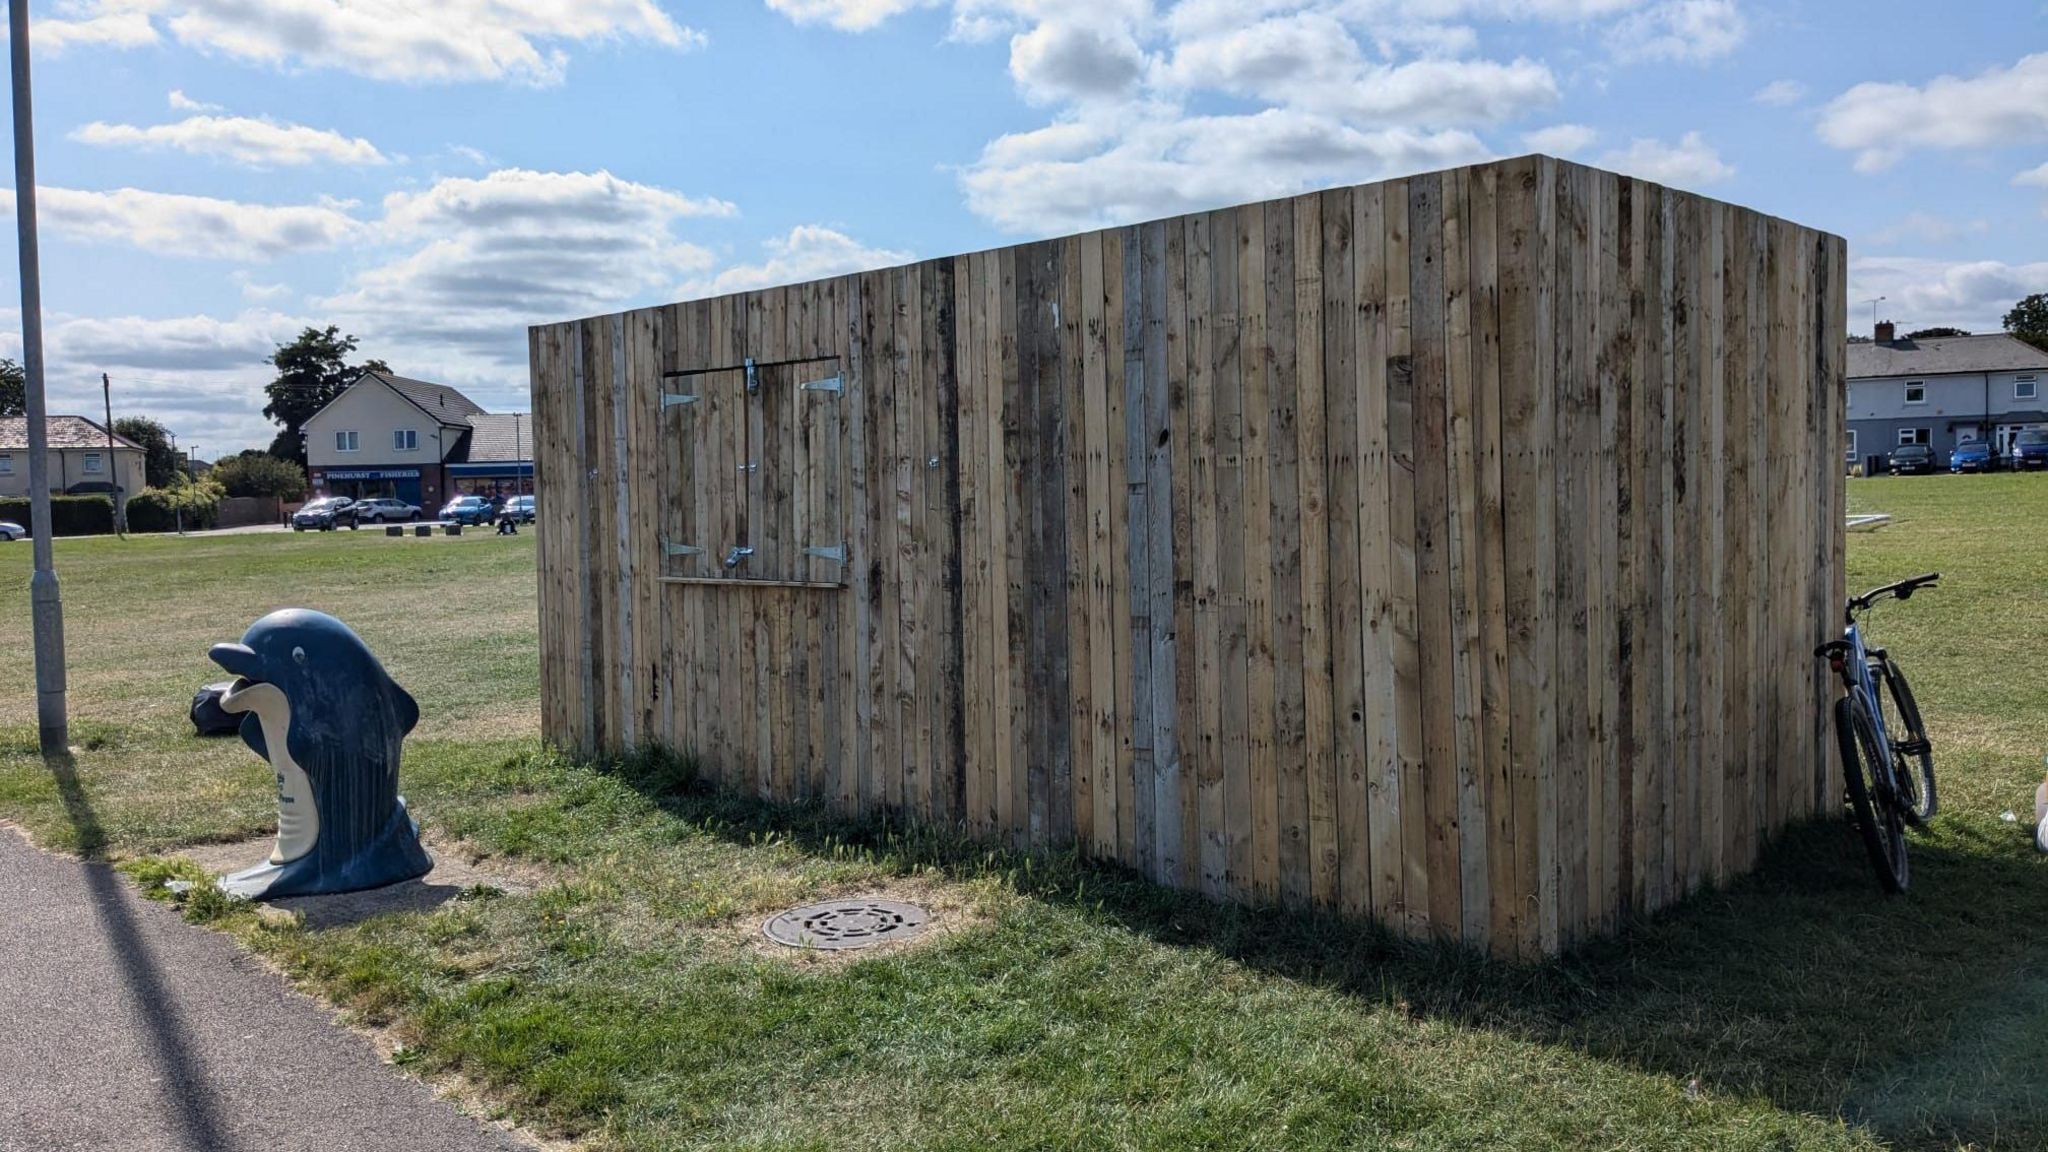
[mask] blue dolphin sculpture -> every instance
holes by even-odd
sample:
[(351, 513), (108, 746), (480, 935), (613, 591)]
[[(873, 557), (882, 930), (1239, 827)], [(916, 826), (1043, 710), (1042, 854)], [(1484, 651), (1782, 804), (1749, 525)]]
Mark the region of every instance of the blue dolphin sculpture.
[(221, 879), (226, 892), (251, 899), (355, 891), (420, 877), (433, 867), (397, 787), (402, 741), (419, 720), (418, 704), (389, 675), (361, 639), (335, 617), (307, 609), (282, 609), (257, 620), (237, 643), (215, 644), (209, 658), (237, 677), (220, 706), (243, 717), (239, 733), (247, 746), (273, 766), (279, 789), (279, 834), (269, 860)]

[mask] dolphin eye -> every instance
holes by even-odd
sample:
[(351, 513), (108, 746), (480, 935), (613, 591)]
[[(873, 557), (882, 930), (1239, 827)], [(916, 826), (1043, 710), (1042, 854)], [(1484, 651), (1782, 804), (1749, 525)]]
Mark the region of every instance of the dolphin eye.
[(292, 657), (295, 662), (300, 665), (304, 665), (307, 661), (307, 657), (303, 647), (294, 647), (292, 651)]

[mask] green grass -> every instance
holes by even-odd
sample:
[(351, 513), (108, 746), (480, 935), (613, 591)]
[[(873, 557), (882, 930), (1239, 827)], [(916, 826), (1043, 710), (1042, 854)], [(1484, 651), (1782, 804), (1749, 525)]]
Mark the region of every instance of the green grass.
[[(2000, 810), (2030, 810), (2048, 701), (2026, 658), (2048, 640), (2048, 556), (2031, 535), (2048, 511), (2048, 481), (2024, 477), (1852, 481), (1852, 507), (1893, 513), (1893, 526), (1850, 542), (1853, 586), (1939, 568), (1944, 587), (1877, 615), (1871, 629), (1911, 670), (1937, 743), (1945, 809), (1936, 831), (1914, 840), (1914, 893), (1882, 898), (1844, 824), (1825, 822), (1782, 836), (1755, 874), (1548, 966), (1503, 966), (1452, 950), (1402, 945), (1357, 924), (1205, 904), (1069, 857), (996, 854), (940, 835), (705, 793), (671, 760), (578, 765), (533, 744), (532, 575), (525, 542), (313, 539), (81, 542), (60, 552), (72, 616), (149, 621), (150, 637), (133, 649), (115, 626), (72, 636), (79, 731), (99, 743), (53, 774), (35, 754), (27, 704), (0, 715), (0, 811), (51, 843), (133, 858), (181, 841), (249, 834), (269, 818), (265, 771), (240, 750), (181, 734), (183, 698), (208, 675), (202, 650), (283, 597), (337, 610), (386, 654), (427, 714), (406, 761), (406, 794), (433, 826), (542, 875), (539, 890), (317, 930), (196, 906), (313, 989), (403, 1040), (408, 1067), (463, 1077), (514, 1119), (603, 1148), (1679, 1148), (2044, 1147), (2048, 1134), (2048, 866)], [(848, 963), (772, 954), (753, 937), (766, 912), (816, 893), (911, 890), (966, 926), (925, 946)], [(26, 654), (26, 602), (18, 580), (0, 603), (0, 651)], [(0, 660), (0, 680), (30, 699), (26, 655)], [(187, 603), (222, 586), (233, 609)], [(450, 606), (480, 609), (458, 628)]]

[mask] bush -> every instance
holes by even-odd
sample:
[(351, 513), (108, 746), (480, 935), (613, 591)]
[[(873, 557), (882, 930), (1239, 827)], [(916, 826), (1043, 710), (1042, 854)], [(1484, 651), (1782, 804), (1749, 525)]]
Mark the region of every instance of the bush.
[(219, 502), (225, 495), (221, 485), (209, 478), (195, 482), (187, 482), (166, 488), (146, 488), (128, 501), (127, 508), (129, 530), (137, 532), (163, 532), (176, 530), (180, 525), (187, 530), (211, 528), (217, 520)]
[(307, 488), (306, 473), (298, 464), (260, 452), (251, 452), (218, 461), (208, 478), (220, 483), (229, 497), (273, 497), (288, 501), (297, 501), (304, 497)]
[[(52, 495), (51, 500), (51, 516), (52, 534), (56, 536), (75, 536), (113, 533), (114, 528), (114, 506), (111, 497), (103, 495), (62, 496)], [(25, 497), (0, 498), (0, 519), (15, 521), (33, 529), (29, 499)]]

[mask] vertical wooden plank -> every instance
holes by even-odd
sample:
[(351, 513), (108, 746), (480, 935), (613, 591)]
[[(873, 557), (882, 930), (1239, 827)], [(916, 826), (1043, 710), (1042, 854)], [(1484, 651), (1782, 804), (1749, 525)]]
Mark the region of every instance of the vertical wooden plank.
[(1587, 875), (1586, 830), (1588, 736), (1588, 703), (1585, 678), (1589, 662), (1585, 563), (1590, 535), (1591, 470), (1587, 456), (1597, 450), (1597, 404), (1592, 395), (1592, 365), (1585, 360), (1584, 317), (1588, 314), (1586, 253), (1591, 236), (1578, 165), (1559, 165), (1556, 185), (1553, 337), (1555, 454), (1551, 489), (1555, 503), (1556, 662), (1552, 682), (1556, 692), (1555, 843), (1559, 942), (1566, 945), (1580, 937), (1585, 915)]
[(1000, 783), (998, 799), (1000, 832), (1016, 844), (1029, 829), (1030, 809), (1028, 735), (1031, 697), (1027, 677), (1029, 646), (1027, 546), (1032, 521), (1026, 472), (1030, 454), (1024, 435), (1027, 418), (1021, 355), (1025, 333), (1021, 325), (1019, 288), (1028, 258), (1012, 247), (998, 253), (996, 364), (1000, 417), (994, 450), (1003, 467), (1000, 482), (1004, 489), (1001, 550), (1003, 554), (997, 614), (1001, 620), (996, 651), (1004, 655), (1003, 684), (998, 703)]
[(1359, 548), (1360, 462), (1358, 452), (1356, 269), (1353, 261), (1354, 191), (1345, 189), (1322, 193), (1320, 207), (1322, 356), (1325, 430), (1322, 458), (1316, 462), (1325, 483), (1327, 622), (1326, 646), (1330, 661), (1329, 748), (1328, 777), (1322, 786), (1320, 803), (1327, 816), (1319, 822), (1312, 795), (1311, 856), (1328, 875), (1330, 892), (1319, 899), (1355, 917), (1370, 911), (1370, 866), (1363, 686), (1364, 621)]
[(960, 550), (962, 747), (963, 767), (961, 823), (972, 834), (985, 834), (987, 823), (985, 773), (991, 762), (987, 669), (989, 661), (985, 603), (988, 567), (985, 497), (987, 457), (983, 391), (985, 357), (981, 345), (983, 255), (973, 254), (954, 258), (956, 317), (954, 336), (958, 400), (954, 415), (960, 454), (957, 491)]
[(1504, 494), (1507, 629), (1513, 798), (1517, 953), (1528, 958), (1549, 950), (1555, 943), (1554, 881), (1545, 878), (1555, 861), (1550, 839), (1556, 800), (1550, 778), (1555, 747), (1551, 692), (1556, 625), (1552, 614), (1554, 505), (1549, 486), (1552, 440), (1550, 362), (1543, 345), (1549, 338), (1549, 221), (1554, 212), (1549, 161), (1532, 158), (1504, 163), (1498, 194), (1498, 252), (1500, 283), (1502, 489)]
[(1458, 782), (1452, 618), (1450, 598), (1446, 324), (1442, 179), (1431, 175), (1409, 181), (1409, 261), (1414, 547), (1416, 578), (1414, 605), (1423, 756), (1421, 777), (1425, 822), (1425, 860), (1429, 898), (1427, 918), (1429, 932), (1441, 939), (1457, 939), (1462, 926), (1462, 897), (1457, 828)]
[(1473, 948), (1487, 949), (1491, 936), (1491, 901), (1486, 793), (1488, 780), (1481, 709), (1483, 657), (1480, 636), (1483, 609), (1480, 550), (1480, 461), (1477, 440), (1480, 416), (1477, 397), (1472, 266), (1474, 169), (1459, 169), (1442, 175), (1441, 270), (1444, 325), (1447, 504), (1445, 548), (1449, 618), (1451, 697), (1455, 781), (1454, 838), (1460, 896), (1457, 936)]
[(1117, 229), (1104, 234), (1104, 308), (1107, 355), (1105, 361), (1105, 427), (1108, 444), (1108, 496), (1111, 528), (1111, 624), (1116, 654), (1114, 724), (1116, 756), (1109, 793), (1114, 821), (1114, 858), (1131, 868), (1141, 868), (1136, 818), (1139, 734), (1149, 741), (1149, 719), (1141, 711), (1149, 698), (1149, 680), (1140, 694), (1137, 668), (1141, 662), (1149, 664), (1150, 644), (1137, 644), (1132, 581), (1133, 531), (1144, 522), (1132, 520), (1128, 486), (1133, 466), (1142, 471), (1142, 455), (1132, 458), (1129, 452), (1127, 379), (1133, 335), (1129, 286), (1135, 282), (1138, 247), (1133, 229)]
[(1180, 740), (1180, 673), (1177, 647), (1175, 577), (1185, 558), (1177, 544), (1175, 513), (1184, 498), (1175, 491), (1176, 422), (1184, 434), (1185, 400), (1184, 322), (1185, 313), (1183, 232), (1179, 227), (1161, 223), (1144, 226), (1145, 326), (1145, 375), (1147, 459), (1148, 569), (1152, 658), (1155, 877), (1166, 884), (1179, 882), (1184, 842)]
[(1113, 236), (1097, 231), (1082, 238), (1083, 320), (1086, 339), (1083, 386), (1083, 430), (1085, 438), (1088, 545), (1088, 646), (1093, 702), (1090, 715), (1092, 753), (1088, 779), (1088, 798), (1092, 807), (1087, 844), (1092, 856), (1114, 860), (1117, 851), (1116, 770), (1120, 730), (1116, 684), (1121, 654), (1115, 644), (1113, 570), (1119, 566), (1111, 531), (1112, 507), (1122, 502), (1111, 490), (1110, 443), (1122, 433), (1109, 422), (1108, 371), (1112, 345), (1110, 327), (1121, 319), (1110, 315), (1107, 275), (1121, 276), (1121, 266), (1110, 267)]
[(1301, 659), (1303, 743), (1298, 763), (1303, 795), (1297, 805), (1301, 827), (1295, 841), (1303, 875), (1295, 884), (1300, 898), (1327, 909), (1337, 904), (1338, 858), (1335, 849), (1335, 762), (1332, 665), (1329, 617), (1330, 557), (1329, 488), (1326, 388), (1322, 196), (1311, 194), (1294, 199), (1295, 429), (1300, 599), (1299, 630)]
[(1628, 800), (1629, 903), (1632, 911), (1648, 910), (1654, 886), (1651, 877), (1656, 868), (1651, 837), (1659, 760), (1652, 730), (1660, 700), (1655, 689), (1661, 625), (1655, 614), (1659, 576), (1651, 564), (1659, 520), (1656, 478), (1660, 469), (1651, 416), (1658, 393), (1656, 322), (1647, 309), (1654, 292), (1656, 243), (1650, 229), (1655, 217), (1653, 186), (1630, 178), (1622, 186), (1629, 229), (1628, 313), (1630, 380), (1627, 415), (1629, 449), (1621, 455), (1628, 465), (1628, 540), (1625, 555), (1628, 628), (1625, 643)]
[(1252, 259), (1247, 248), (1260, 241), (1247, 232), (1250, 209), (1228, 209), (1212, 214), (1213, 333), (1215, 406), (1218, 615), (1220, 646), (1218, 681), (1219, 743), (1225, 890), (1240, 900), (1253, 893), (1254, 857), (1251, 822), (1250, 669), (1247, 597), (1247, 514), (1243, 362), (1246, 352), (1240, 303), (1243, 269)]
[[(1085, 851), (1092, 838), (1093, 816), (1092, 780), (1095, 730), (1091, 608), (1092, 578), (1087, 488), (1088, 472), (1086, 429), (1086, 358), (1091, 339), (1086, 326), (1086, 266), (1090, 255), (1085, 235), (1062, 240), (1061, 317), (1061, 409), (1063, 425), (1063, 481), (1060, 494), (1064, 509), (1065, 559), (1060, 575), (1065, 598), (1066, 650), (1053, 654), (1068, 667), (1067, 733), (1069, 746), (1064, 779), (1055, 779), (1054, 798), (1062, 842), (1072, 841)], [(1099, 235), (1094, 255), (1099, 269)]]
[(1626, 599), (1621, 573), (1621, 549), (1625, 534), (1622, 442), (1629, 364), (1626, 324), (1626, 252), (1620, 178), (1611, 173), (1593, 172), (1592, 185), (1598, 244), (1595, 260), (1597, 317), (1593, 343), (1596, 350), (1599, 433), (1598, 473), (1595, 482), (1595, 515), (1589, 560), (1589, 684), (1594, 712), (1595, 783), (1591, 796), (1597, 816), (1588, 821), (1596, 850), (1594, 867), (1589, 870), (1591, 926), (1602, 932), (1616, 928), (1622, 905), (1621, 837), (1626, 826), (1622, 810), (1622, 681), (1626, 664), (1621, 652), (1620, 634)]
[(1272, 447), (1268, 321), (1268, 271), (1270, 218), (1262, 205), (1241, 209), (1243, 237), (1239, 275), (1243, 438), (1242, 458), (1245, 512), (1248, 731), (1251, 868), (1252, 891), (1260, 900), (1276, 900), (1279, 894), (1277, 749), (1276, 740), (1277, 708), (1273, 605), (1273, 524), (1270, 461)]
[(1399, 180), (1385, 184), (1388, 439), (1391, 548), (1391, 615), (1394, 633), (1395, 744), (1400, 763), (1401, 829), (1398, 854), (1403, 869), (1401, 927), (1410, 935), (1421, 936), (1428, 930), (1432, 896), (1429, 863), (1426, 720), (1428, 705), (1422, 667), (1417, 520), (1421, 486), (1417, 458), (1416, 386), (1411, 341), (1413, 259), (1412, 228), (1413, 200), (1409, 181)]
[(1361, 671), (1366, 713), (1367, 830), (1372, 914), (1396, 931), (1405, 928), (1402, 855), (1401, 769), (1396, 730), (1398, 710), (1393, 605), (1393, 479), (1389, 432), (1390, 378), (1386, 211), (1388, 185), (1377, 184), (1360, 188), (1354, 200), (1355, 288), (1358, 315), (1357, 394), (1358, 413), (1360, 577), (1364, 630)]
[[(1183, 831), (1190, 834), (1186, 872), (1192, 884), (1213, 898), (1225, 893), (1228, 867), (1224, 823), (1221, 692), (1223, 651), (1220, 609), (1219, 506), (1217, 491), (1219, 471), (1216, 405), (1217, 346), (1214, 214), (1202, 213), (1187, 217), (1188, 402), (1185, 482), (1190, 529), (1186, 545), (1192, 550), (1192, 619), (1183, 661), (1192, 665), (1195, 679), (1195, 710), (1183, 730), (1184, 757), (1196, 802), (1194, 817)], [(1224, 249), (1222, 260), (1234, 259), (1234, 253)]]
[(1273, 804), (1279, 892), (1288, 905), (1301, 906), (1308, 900), (1306, 775), (1305, 771), (1302, 518), (1299, 503), (1299, 443), (1297, 435), (1299, 395), (1295, 308), (1297, 300), (1297, 201), (1281, 200), (1266, 203), (1266, 336), (1268, 352), (1267, 388), (1271, 415), (1268, 430), (1269, 490), (1271, 503), (1273, 587), (1271, 605), (1275, 675), (1275, 793)]
[(1168, 382), (1166, 436), (1171, 564), (1164, 590), (1169, 605), (1173, 699), (1173, 739), (1172, 788), (1178, 836), (1172, 882), (1183, 888), (1199, 887), (1200, 828), (1199, 791), (1199, 741), (1201, 718), (1194, 630), (1196, 545), (1194, 541), (1191, 402), (1189, 396), (1193, 356), (1189, 240), (1190, 216), (1166, 225), (1167, 328), (1166, 353)]
[(1051, 337), (1055, 299), (1048, 287), (1057, 281), (1055, 242), (1025, 245), (1018, 253), (1016, 288), (1019, 424), (1022, 437), (1019, 514), (1024, 534), (1022, 600), (1012, 621), (1023, 643), (1025, 709), (1021, 716), (1022, 790), (1017, 796), (1021, 842), (1037, 844), (1047, 828), (1047, 790), (1056, 741), (1052, 726), (1055, 707), (1049, 655), (1050, 565), (1046, 564), (1051, 524), (1045, 501), (1051, 472), (1047, 458), (1054, 448), (1047, 379), (1057, 373), (1057, 355)]
[(1715, 884), (1726, 879), (1724, 782), (1731, 769), (1733, 731), (1726, 727), (1726, 689), (1722, 651), (1731, 615), (1724, 594), (1725, 570), (1725, 481), (1730, 468), (1723, 409), (1726, 384), (1725, 252), (1727, 205), (1703, 201), (1703, 261), (1700, 278), (1700, 434), (1700, 568), (1704, 584), (1699, 601), (1704, 610), (1695, 632), (1700, 664), (1702, 770), (1701, 793), (1701, 872), (1704, 879)]
[(1673, 845), (1677, 854), (1672, 879), (1674, 900), (1695, 889), (1700, 881), (1701, 763), (1697, 647), (1702, 592), (1699, 524), (1703, 508), (1699, 444), (1701, 424), (1699, 366), (1702, 209), (1696, 196), (1673, 194), (1675, 227), (1672, 237), (1672, 357), (1673, 531), (1670, 569), (1674, 588), (1672, 635), (1673, 672), (1679, 678), (1672, 691), (1674, 739), (1671, 749), (1677, 776), (1671, 811), (1674, 816)]
[(1487, 946), (1498, 955), (1513, 955), (1517, 947), (1515, 873), (1514, 775), (1510, 749), (1510, 694), (1508, 674), (1508, 619), (1506, 595), (1506, 547), (1502, 461), (1503, 448), (1501, 315), (1498, 207), (1503, 167), (1491, 164), (1475, 170), (1469, 183), (1469, 282), (1472, 348), (1476, 529), (1474, 576), (1480, 620), (1478, 630), (1480, 762), (1485, 774), (1484, 799), (1487, 902)]
[(1158, 260), (1158, 246), (1147, 244), (1142, 229), (1126, 229), (1123, 256), (1123, 324), (1125, 484), (1128, 532), (1125, 538), (1126, 567), (1130, 601), (1130, 635), (1133, 698), (1131, 720), (1134, 854), (1128, 863), (1149, 875), (1156, 875), (1156, 766), (1154, 744), (1157, 734), (1153, 628), (1150, 565), (1153, 524), (1150, 505), (1152, 467), (1147, 432), (1150, 410), (1148, 404), (1147, 322), (1158, 306), (1146, 300), (1152, 277), (1147, 274), (1146, 259)]

